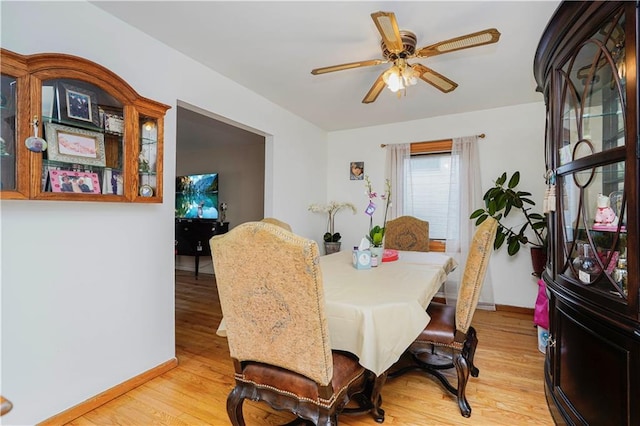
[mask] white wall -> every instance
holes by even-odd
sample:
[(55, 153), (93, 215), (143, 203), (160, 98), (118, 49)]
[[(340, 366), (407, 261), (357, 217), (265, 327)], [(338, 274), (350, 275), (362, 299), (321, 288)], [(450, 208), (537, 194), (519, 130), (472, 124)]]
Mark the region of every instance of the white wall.
[[(349, 181), (348, 168), (351, 161), (365, 161), (365, 174), (370, 176), (375, 192), (384, 192), (385, 149), (381, 148), (381, 144), (405, 143), (435, 140), (485, 133), (487, 137), (479, 140), (481, 166), (481, 185), (483, 192), (493, 185), (496, 178), (505, 170), (509, 175), (518, 169), (521, 173), (520, 189), (532, 192), (540, 213), (544, 191), (544, 138), (545, 106), (542, 102), (394, 124), (329, 133), (328, 199), (353, 202), (359, 210), (355, 216), (348, 212), (340, 212), (336, 219), (336, 228), (343, 236), (343, 250), (357, 244), (369, 229), (369, 217), (363, 213), (368, 202), (363, 181)], [(533, 308), (538, 288), (535, 280), (531, 275), (531, 263), (527, 248), (514, 257), (508, 257), (505, 249), (493, 253), (489, 269), (493, 281), (495, 304)], [(383, 218), (377, 213), (374, 217), (374, 224), (382, 224)]]
[(165, 122), (164, 203), (136, 205), (122, 203), (1, 201), (1, 385), (2, 394), (14, 403), (13, 411), (2, 417), (2, 424), (35, 424), (174, 357), (174, 199), (176, 108), (178, 99), (268, 134), (265, 194), (265, 214), (282, 217), (302, 236), (314, 236), (322, 219), (311, 218), (306, 210), (309, 203), (326, 198), (326, 179), (308, 179), (309, 176), (326, 176), (326, 133), (132, 28), (86, 2), (1, 2), (1, 47), (23, 54), (57, 52), (81, 56), (112, 69), (143, 96), (171, 105)]
[[(382, 188), (384, 155), (379, 143), (409, 142), (485, 133), (488, 137), (482, 141), (482, 185), (485, 189), (499, 172), (518, 169), (539, 201), (543, 190), (542, 165), (544, 110), (542, 103), (328, 134), (90, 5), (84, 2), (1, 2), (1, 47), (21, 53), (58, 52), (82, 56), (107, 67), (129, 82), (141, 95), (171, 105), (165, 122), (164, 201), (161, 205), (135, 205), (120, 203), (88, 203), (21, 201), (1, 201), (1, 379), (2, 395), (14, 402), (14, 409), (1, 419), (4, 424), (34, 424), (168, 360), (175, 356), (174, 315), (173, 200), (175, 168), (176, 103), (177, 99), (267, 133), (265, 200), (265, 214), (283, 219), (299, 234), (320, 241), (326, 225), (323, 216), (306, 211), (309, 204), (333, 199), (355, 202), (362, 211), (366, 202), (363, 181), (348, 181), (348, 162), (363, 160), (376, 188)], [(532, 307), (537, 287), (529, 275), (529, 257), (508, 258), (503, 252), (491, 258), (497, 303)], [(366, 215), (341, 212), (335, 223), (347, 247), (360, 239), (369, 226)], [(79, 252), (84, 261), (75, 260)]]

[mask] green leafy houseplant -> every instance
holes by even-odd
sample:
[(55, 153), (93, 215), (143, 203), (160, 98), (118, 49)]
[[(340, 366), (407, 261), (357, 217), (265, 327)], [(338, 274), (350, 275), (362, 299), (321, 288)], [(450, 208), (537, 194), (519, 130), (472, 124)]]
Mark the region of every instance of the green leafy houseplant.
[(370, 242), (374, 247), (378, 247), (382, 246), (384, 235), (385, 228), (381, 227), (377, 225), (372, 228), (371, 229), (369, 233), (368, 239)]
[[(516, 170), (507, 182), (507, 175), (505, 171), (495, 182), (495, 186), (491, 188), (484, 194), (483, 199), (485, 204), (484, 208), (477, 209), (471, 214), (470, 219), (476, 219), (476, 226), (485, 221), (488, 217), (492, 217), (498, 221), (498, 228), (494, 243), (494, 249), (498, 250), (506, 241), (508, 254), (512, 256), (518, 253), (522, 245), (528, 245), (546, 250), (547, 222), (545, 215), (532, 212), (531, 209), (536, 203), (529, 198), (532, 193), (518, 190), (517, 187), (520, 182), (520, 172)], [(509, 227), (503, 223), (503, 218), (514, 212), (521, 214), (525, 220), (523, 224)], [(529, 229), (535, 238), (530, 239), (526, 234)]]

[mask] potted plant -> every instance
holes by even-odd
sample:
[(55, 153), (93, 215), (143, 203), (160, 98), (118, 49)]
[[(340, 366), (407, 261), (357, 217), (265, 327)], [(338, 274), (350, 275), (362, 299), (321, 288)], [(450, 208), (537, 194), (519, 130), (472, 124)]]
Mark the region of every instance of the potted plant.
[(385, 193), (379, 197), (385, 202), (383, 224), (382, 226), (377, 225), (373, 226), (373, 215), (376, 209), (376, 206), (373, 200), (378, 197), (377, 193), (373, 191), (371, 182), (368, 175), (365, 175), (364, 179), (366, 188), (366, 193), (369, 199), (369, 203), (365, 211), (366, 214), (370, 216), (369, 234), (365, 236), (370, 241), (372, 253), (380, 257), (381, 257), (383, 250), (384, 237), (388, 211), (391, 204), (391, 183), (389, 179), (385, 179)]
[[(485, 206), (476, 210), (471, 214), (470, 219), (476, 219), (475, 225), (479, 225), (491, 216), (498, 221), (498, 228), (494, 243), (494, 249), (498, 250), (506, 242), (508, 256), (514, 256), (520, 249), (522, 245), (530, 245), (534, 272), (535, 276), (541, 276), (546, 260), (547, 234), (547, 220), (545, 216), (531, 211), (532, 207), (535, 206), (535, 202), (529, 198), (532, 193), (518, 190), (517, 187), (520, 182), (520, 171), (515, 171), (508, 181), (506, 172), (496, 179), (495, 186), (486, 191), (483, 197)], [(513, 213), (520, 214), (524, 220), (524, 224), (512, 226), (505, 225), (503, 219)], [(533, 234), (533, 238), (528, 237)]]
[(325, 253), (328, 254), (334, 253), (340, 250), (341, 243), (340, 242), (341, 236), (339, 232), (335, 232), (335, 217), (336, 213), (345, 208), (350, 209), (355, 215), (356, 211), (355, 206), (351, 203), (344, 202), (340, 203), (333, 201), (326, 205), (316, 204), (311, 204), (307, 210), (318, 213), (319, 212), (328, 214), (327, 231), (323, 237), (325, 249)]

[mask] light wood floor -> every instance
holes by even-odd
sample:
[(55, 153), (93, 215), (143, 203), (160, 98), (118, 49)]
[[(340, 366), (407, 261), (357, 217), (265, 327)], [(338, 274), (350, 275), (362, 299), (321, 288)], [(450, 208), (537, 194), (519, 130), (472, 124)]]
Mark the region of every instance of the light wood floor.
[[(543, 384), (543, 355), (537, 350), (537, 335), (530, 316), (517, 313), (478, 311), (473, 322), (478, 332), (479, 342), (474, 364), (481, 370), (478, 378), (471, 377), (467, 389), (467, 396), (473, 410), (470, 419), (462, 418), (452, 395), (446, 393), (437, 381), (421, 373), (409, 373), (386, 384), (382, 392), (383, 404), (386, 414), (385, 425), (536, 425), (554, 425), (545, 402)], [(229, 425), (226, 409), (226, 398), (233, 386), (233, 375), (226, 340), (215, 334), (221, 315), (214, 277), (204, 274), (196, 281), (190, 272), (176, 270), (176, 352), (179, 362), (178, 367), (111, 401), (68, 424), (81, 425)], [(277, 425), (291, 420), (293, 416), (269, 409), (266, 404), (246, 401), (244, 405), (245, 419), (248, 425)], [(368, 415), (354, 417), (340, 416), (340, 424), (349, 426), (378, 424)]]

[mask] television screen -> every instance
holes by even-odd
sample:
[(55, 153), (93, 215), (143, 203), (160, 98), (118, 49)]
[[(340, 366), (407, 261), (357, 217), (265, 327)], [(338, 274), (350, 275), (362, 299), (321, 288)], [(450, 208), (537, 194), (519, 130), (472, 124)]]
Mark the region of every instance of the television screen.
[(176, 218), (199, 219), (219, 219), (218, 206), (218, 173), (209, 173), (207, 174), (188, 175), (176, 177), (176, 195), (175, 214)]

